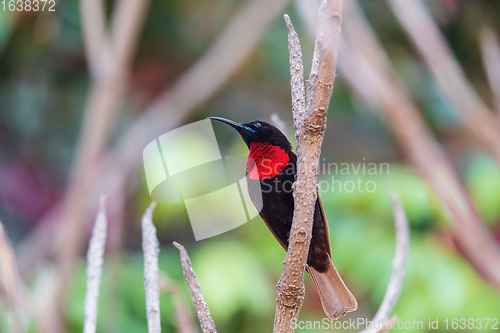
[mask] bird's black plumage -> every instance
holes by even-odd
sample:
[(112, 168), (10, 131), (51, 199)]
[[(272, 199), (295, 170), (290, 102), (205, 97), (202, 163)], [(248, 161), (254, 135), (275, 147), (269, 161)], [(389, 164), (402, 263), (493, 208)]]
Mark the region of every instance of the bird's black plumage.
[[(251, 163), (247, 165), (247, 173), (250, 165), (255, 164), (259, 170), (259, 176), (248, 179), (248, 188), (250, 197), (254, 203), (262, 196), (262, 209), (258, 212), (272, 233), (286, 251), (288, 245), (294, 210), (294, 203), (292, 186), (295, 180), (297, 159), (287, 138), (279, 129), (265, 122), (259, 121), (253, 121), (241, 124), (223, 118), (211, 117), (211, 118), (228, 124), (237, 130), (250, 150)], [(329, 232), (328, 225), (319, 195), (315, 207), (313, 223), (312, 237), (308, 255), (307, 268), (319, 292), (322, 304), (326, 314), (333, 319), (337, 318), (357, 308), (357, 302), (345, 285), (332, 262)], [(269, 165), (276, 167), (275, 171), (261, 176), (259, 166), (263, 169)], [(263, 153), (270, 162), (267, 166), (261, 158)], [(253, 186), (252, 182), (260, 182), (260, 186)], [(286, 165), (280, 165), (280, 161), (286, 161)]]
[[(295, 180), (296, 170), (296, 155), (292, 152), (288, 150), (290, 160), (284, 170), (275, 177), (257, 180), (247, 180), (250, 182), (260, 182), (260, 186), (263, 204), (260, 215), (268, 227), (286, 250), (288, 246), (289, 235), (292, 223), (294, 208), (294, 203), (292, 185)], [(327, 270), (330, 250), (329, 237), (325, 231), (325, 222), (323, 219), (322, 209), (318, 198), (316, 205), (314, 215), (312, 237), (307, 261), (308, 265), (313, 267), (321, 273)], [(258, 198), (260, 194), (252, 192), (260, 187), (249, 184), (249, 193), (251, 198)]]

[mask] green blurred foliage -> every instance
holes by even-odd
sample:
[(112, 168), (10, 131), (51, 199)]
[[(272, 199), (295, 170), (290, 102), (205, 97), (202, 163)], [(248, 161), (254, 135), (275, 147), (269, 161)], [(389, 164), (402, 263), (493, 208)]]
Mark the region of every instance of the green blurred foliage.
[[(401, 321), (420, 321), (427, 325), (429, 321), (438, 318), (443, 326), (445, 318), (499, 318), (500, 300), (496, 291), (482, 280), (468, 263), (441, 234), (441, 226), (448, 222), (429, 189), (408, 167), (392, 163), (388, 174), (363, 177), (363, 181), (375, 181), (376, 189), (373, 193), (343, 192), (322, 193), (322, 199), (329, 221), (334, 261), (360, 303), (360, 310), (345, 318), (371, 318), (383, 298), (391, 271), (395, 239), (391, 206), (386, 189), (398, 194), (409, 219), (411, 230), (410, 252), (404, 286), (394, 312)], [(270, 234), (260, 219), (256, 218), (244, 226), (209, 240), (195, 243), (187, 243), (193, 266), (218, 329), (225, 332), (267, 332), (274, 319), (274, 286), (280, 275), (285, 253)], [(142, 332), (146, 324), (142, 269), (142, 259), (139, 254), (124, 254), (115, 275), (105, 266), (100, 307), (99, 325), (103, 331), (115, 325), (119, 332)], [(186, 300), (190, 299), (183, 277), (177, 249), (164, 243), (160, 257), (160, 270), (182, 285)], [(75, 332), (81, 331), (85, 282), (84, 263), (82, 261), (71, 299), (69, 320)], [(306, 277), (307, 291), (305, 306), (301, 314), (300, 320), (321, 321), (323, 317), (320, 303), (309, 277)], [(471, 166), (471, 173), (479, 184), (495, 178), (498, 183), (499, 172), (493, 161), (483, 156), (480, 163)], [(166, 332), (174, 332), (172, 299), (164, 293), (161, 298), (162, 326)], [(157, 207), (163, 215), (155, 215), (155, 221), (167, 218), (170, 204)], [(499, 198), (500, 186), (491, 186), (490, 196)], [(351, 182), (356, 177), (338, 175), (341, 183)], [(167, 223), (160, 228), (160, 232), (170, 227)], [(314, 332), (317, 330), (297, 330), (301, 332)], [(489, 209), (485, 204), (482, 214)], [(496, 330), (482, 330), (489, 333)]]
[[(359, 180), (376, 183), (376, 191), (325, 191), (321, 195), (330, 226), (334, 262), (358, 300), (360, 309), (344, 318), (372, 318), (384, 295), (391, 271), (395, 237), (390, 201), (386, 189), (400, 196), (411, 227), (411, 246), (404, 286), (394, 312), (402, 321), (423, 321), (426, 332), (428, 320), (452, 318), (500, 318), (500, 295), (479, 276), (454, 243), (450, 220), (429, 188), (408, 165), (390, 132), (372, 109), (358, 100), (340, 75), (335, 85), (322, 154), (326, 163), (388, 163), (390, 172), (374, 175), (333, 175), (342, 184)], [(83, 51), (78, 1), (57, 1), (57, 12), (48, 16), (24, 15), (15, 19), (13, 15), (0, 11), (0, 175), (4, 176), (21, 169), (31, 175), (21, 177), (14, 189), (2, 184), (0, 216), (15, 244), (30, 232), (39, 219), (55, 204), (64, 191), (79, 130), (89, 82)], [(160, 268), (162, 272), (177, 281), (195, 320), (195, 315), (184, 280), (177, 250), (170, 245), (175, 240), (186, 246), (219, 332), (267, 332), (271, 330), (274, 316), (275, 285), (281, 273), (285, 253), (259, 218), (225, 234), (195, 243), (184, 205), (159, 204), (154, 219), (162, 246)], [(130, 80), (130, 93), (125, 97), (112, 139), (112, 144), (140, 113), (143, 105), (164, 90), (204, 53), (241, 5), (227, 0), (190, 2), (153, 0), (141, 36)], [(404, 83), (420, 107), (429, 126), (448, 152), (481, 215), (496, 238), (500, 239), (500, 172), (497, 164), (471, 144), (461, 128), (458, 117), (418, 57), (385, 4), (379, 1), (362, 1), (368, 16)], [(292, 138), (289, 90), (289, 75), (286, 27), (278, 17), (247, 62), (217, 96), (193, 115), (187, 122), (210, 116), (223, 116), (239, 121), (258, 119), (269, 121), (270, 113), (276, 113), (288, 124), (287, 135)], [(140, 216), (151, 200), (141, 169), (128, 184), (121, 255), (117, 258), (106, 257), (99, 306), (98, 332), (145, 332), (146, 318), (140, 242)], [(487, 21), (499, 32), (499, 1), (436, 1), (429, 4), (458, 59), (481, 96), (489, 103), (491, 98), (482, 69), (476, 40), (483, 21)], [(68, 304), (68, 332), (81, 332), (83, 327), (83, 303), (85, 291), (85, 260), (81, 259)], [(228, 129), (215, 133), (224, 155), (246, 155), (247, 148), (234, 132)], [(306, 276), (307, 294), (300, 320), (322, 320), (323, 312), (310, 278)], [(161, 297), (161, 317), (163, 332), (175, 332), (172, 297), (164, 292)], [(293, 6), (287, 10), (296, 25), (302, 45), (307, 73), (313, 48)], [(0, 311), (0, 332), (8, 331), (12, 324), (9, 313)], [(29, 211), (39, 197), (47, 198), (37, 210)], [(331, 175), (324, 175), (319, 180), (330, 181)], [(440, 326), (439, 332), (454, 331)]]

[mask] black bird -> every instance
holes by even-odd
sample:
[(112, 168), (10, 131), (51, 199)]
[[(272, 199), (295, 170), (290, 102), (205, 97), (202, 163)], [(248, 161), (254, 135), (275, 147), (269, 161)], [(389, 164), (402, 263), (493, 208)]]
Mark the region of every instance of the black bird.
[[(294, 209), (294, 202), (292, 190), (292, 185), (295, 180), (297, 159), (287, 138), (279, 129), (263, 121), (253, 121), (245, 123), (237, 123), (220, 117), (209, 117), (213, 119), (228, 124), (238, 131), (250, 150), (247, 163), (248, 187), (250, 197), (254, 203), (261, 196), (254, 193), (256, 186), (251, 186), (251, 182), (260, 182), (262, 201), (262, 207), (260, 215), (274, 236), (286, 251), (287, 250)], [(356, 300), (341, 278), (332, 262), (329, 231), (328, 224), (321, 201), (318, 195), (315, 210), (311, 244), (310, 245), (306, 269), (309, 273), (319, 293), (322, 305), (326, 315), (331, 319), (335, 319), (357, 309), (357, 304)]]

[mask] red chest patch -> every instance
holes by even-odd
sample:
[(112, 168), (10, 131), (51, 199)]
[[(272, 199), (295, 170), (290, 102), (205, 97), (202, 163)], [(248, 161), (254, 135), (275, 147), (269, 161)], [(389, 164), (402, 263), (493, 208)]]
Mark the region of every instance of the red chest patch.
[(268, 143), (256, 142), (252, 142), (250, 145), (250, 151), (246, 166), (250, 179), (256, 180), (261, 179), (271, 178), (282, 172), (288, 163), (289, 161), (289, 156), (283, 149), (278, 146), (272, 145)]

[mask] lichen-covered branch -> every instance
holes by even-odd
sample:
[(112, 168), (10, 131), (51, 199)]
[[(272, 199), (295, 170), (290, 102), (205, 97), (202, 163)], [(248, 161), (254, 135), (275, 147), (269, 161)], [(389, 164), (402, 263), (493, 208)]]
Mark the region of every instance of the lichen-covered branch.
[(146, 305), (148, 328), (148, 333), (161, 333), (159, 291), (159, 268), (158, 264), (159, 244), (157, 237), (156, 230), (152, 220), (153, 211), (155, 207), (154, 201), (146, 210), (142, 218), (142, 242), (144, 262), (144, 281), (146, 300)]
[(298, 124), (300, 128), (295, 128), (295, 134), (297, 139), (297, 179), (294, 185), (294, 196), (295, 208), (290, 235), (289, 244), (282, 275), (277, 285), (276, 310), (273, 332), (293, 332), (291, 323), (293, 319), (297, 319), (305, 297), (304, 274), (312, 234), (314, 209), (317, 198), (317, 167), (326, 125), (326, 114), (331, 96), (334, 83), (339, 44), (342, 9), (342, 0), (323, 0), (319, 10), (319, 22), (310, 77), (306, 89), (307, 104), (304, 116), (299, 113), (302, 99), (294, 96), (296, 92), (300, 92), (299, 81), (300, 69), (296, 69), (297, 63), (296, 58), (300, 51), (291, 22), (285, 18), (290, 31), (289, 42), (292, 83), (292, 100), (296, 106), (293, 114), (294, 124)]
[(99, 292), (102, 269), (103, 257), (105, 250), (107, 230), (107, 219), (105, 209), (105, 197), (101, 197), (100, 208), (96, 218), (92, 233), (87, 254), (87, 288), (85, 298), (85, 302), (84, 333), (95, 333), (98, 309)]
[(210, 310), (204, 300), (202, 292), (195, 273), (192, 267), (190, 259), (186, 250), (180, 243), (174, 242), (173, 245), (179, 249), (181, 262), (185, 278), (191, 292), (192, 300), (197, 312), (200, 323), (203, 333), (216, 333), (216, 330), (214, 322), (210, 314)]
[(288, 15), (283, 16), (289, 31), (288, 36), (288, 44), (290, 67), (291, 78), (290, 82), (291, 88), (292, 113), (293, 117), (293, 126), (297, 142), (298, 143), (300, 130), (303, 124), (306, 110), (305, 99), (304, 72), (301, 49), (299, 39), (297, 34)]
[(402, 288), (405, 272), (405, 268), (409, 250), (409, 228), (406, 216), (399, 200), (395, 195), (391, 195), (396, 233), (396, 246), (391, 277), (383, 300), (376, 314), (371, 322), (376, 323), (378, 328), (370, 327), (363, 331), (362, 333), (376, 333), (381, 332), (382, 329), (391, 327), (394, 318), (388, 318), (399, 296)]

